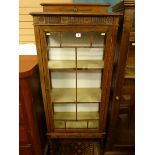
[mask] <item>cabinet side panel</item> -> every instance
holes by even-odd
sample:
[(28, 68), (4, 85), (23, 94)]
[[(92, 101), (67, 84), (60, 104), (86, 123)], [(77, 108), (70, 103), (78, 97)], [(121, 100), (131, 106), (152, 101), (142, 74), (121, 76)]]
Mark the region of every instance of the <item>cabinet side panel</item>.
[(42, 56), (41, 44), (40, 41), (41, 43), (40, 39), (41, 41), (40, 34), (40, 30), (38, 26), (34, 26), (35, 36), (37, 51), (37, 53), (39, 65), (40, 76), (41, 86), (43, 98), (44, 108), (46, 120), (47, 127), (47, 131), (50, 132), (51, 130), (51, 126), (49, 118), (48, 108), (47, 103), (46, 92), (45, 89), (46, 91), (45, 82), (44, 76), (45, 78), (44, 71)]

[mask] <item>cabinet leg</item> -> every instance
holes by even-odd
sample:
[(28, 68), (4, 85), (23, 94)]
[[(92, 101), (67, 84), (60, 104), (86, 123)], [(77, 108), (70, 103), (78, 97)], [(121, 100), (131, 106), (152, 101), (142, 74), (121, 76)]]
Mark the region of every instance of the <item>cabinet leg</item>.
[(104, 155), (105, 143), (103, 139), (100, 141), (100, 155)]
[(59, 141), (49, 138), (48, 137), (49, 151), (49, 155), (60, 155), (61, 154), (60, 151)]
[(54, 155), (55, 149), (53, 140), (50, 139), (52, 138), (48, 138), (49, 150), (49, 155)]

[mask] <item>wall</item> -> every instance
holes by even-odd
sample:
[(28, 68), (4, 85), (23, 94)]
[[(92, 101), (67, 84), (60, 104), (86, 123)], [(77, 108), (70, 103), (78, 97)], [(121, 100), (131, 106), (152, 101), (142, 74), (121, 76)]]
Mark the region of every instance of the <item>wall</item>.
[[(32, 19), (31, 15), (28, 14), (31, 12), (41, 12), (42, 10), (42, 6), (41, 8), (40, 3), (62, 3), (65, 1), (63, 0), (19, 0), (19, 43), (21, 44), (30, 43), (34, 43), (35, 41), (34, 35), (34, 31), (33, 26)], [(68, 3), (72, 2), (72, 0), (65, 0), (66, 3)]]
[[(83, 2), (88, 3), (86, 2), (91, 3), (101, 3), (108, 2), (112, 5), (122, 0), (73, 0), (73, 2), (78, 3), (79, 1), (79, 3)], [(109, 7), (109, 11), (112, 11), (112, 9), (113, 8)]]
[(89, 2), (97, 3), (95, 2), (100, 3), (101, 1), (101, 3), (105, 2), (109, 2), (109, 3), (113, 4), (119, 1), (122, 1), (120, 0), (73, 0), (73, 2), (84, 2), (88, 3), (86, 2), (91, 3)]

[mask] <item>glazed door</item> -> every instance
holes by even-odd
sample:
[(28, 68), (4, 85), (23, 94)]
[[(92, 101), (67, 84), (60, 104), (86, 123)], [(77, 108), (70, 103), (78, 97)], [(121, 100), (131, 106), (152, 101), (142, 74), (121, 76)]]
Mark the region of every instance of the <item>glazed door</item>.
[(114, 149), (115, 150), (122, 150), (126, 151), (131, 150), (129, 151), (134, 150), (135, 140), (135, 45), (134, 41), (130, 41), (129, 44), (127, 51), (127, 57), (124, 71), (123, 73), (119, 73), (118, 76), (124, 75), (123, 76), (122, 82), (121, 86), (119, 80), (116, 85), (117, 88), (118, 88), (119, 85), (119, 89), (116, 89), (115, 90), (114, 94), (118, 93), (120, 88), (120, 96), (115, 96), (113, 100), (112, 107), (110, 125), (109, 130), (109, 134), (107, 144), (110, 150)]
[(47, 98), (48, 114), (52, 132), (103, 132), (105, 128), (106, 114), (108, 103), (111, 79), (114, 51), (112, 42), (115, 36), (110, 29), (103, 29), (102, 27), (98, 27), (98, 29), (94, 29), (92, 26), (79, 28), (78, 26), (75, 26), (74, 29), (68, 26), (63, 26), (58, 28), (56, 27), (45, 27), (40, 30), (41, 40), (43, 49), (42, 50), (42, 54), (44, 70), (45, 83)]

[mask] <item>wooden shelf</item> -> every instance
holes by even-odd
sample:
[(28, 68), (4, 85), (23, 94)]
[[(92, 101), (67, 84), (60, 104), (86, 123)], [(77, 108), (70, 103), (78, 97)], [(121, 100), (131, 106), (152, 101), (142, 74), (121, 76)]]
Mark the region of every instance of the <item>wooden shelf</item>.
[(97, 120), (91, 120), (89, 121), (88, 122), (88, 128), (95, 129), (99, 127), (99, 121)]
[(96, 119), (94, 120), (99, 119), (99, 113), (97, 112), (78, 112), (77, 115), (77, 120), (91, 120), (94, 119), (92, 120)]
[(48, 48), (103, 48), (106, 46), (104, 45), (95, 44), (89, 45), (85, 45), (87, 46), (83, 45), (73, 46), (58, 44), (60, 45), (49, 45)]
[(71, 129), (86, 129), (87, 127), (87, 121), (66, 121), (66, 128)]
[(77, 101), (76, 100), (76, 88), (55, 88), (51, 90), (51, 97), (53, 102), (59, 102), (57, 103), (64, 102), (73, 102), (71, 103), (75, 102), (99, 102), (101, 101), (101, 89), (99, 88), (78, 88), (77, 91)]
[(54, 115), (54, 120), (56, 120), (67, 121), (65, 120), (69, 121), (67, 120), (73, 121), (71, 120), (76, 120), (76, 116), (77, 114), (77, 118), (78, 122), (80, 120), (98, 120), (99, 118), (99, 113), (97, 112), (76, 112), (78, 113), (74, 112), (55, 112)]
[(54, 120), (76, 120), (76, 113), (74, 112), (55, 112), (54, 115)]
[[(48, 68), (53, 70), (56, 69), (76, 69), (76, 61), (72, 60), (53, 60), (51, 61), (52, 60), (48, 61)], [(78, 60), (77, 63), (77, 69), (103, 69), (104, 67), (104, 61), (100, 60)]]
[(87, 120), (78, 121), (80, 120), (76, 121), (74, 120), (70, 121), (66, 120), (68, 121), (64, 120), (63, 122), (63, 120), (59, 121), (60, 120), (55, 120), (54, 123), (55, 128), (58, 129), (66, 129), (64, 128), (69, 129), (97, 129), (99, 125), (99, 121), (97, 120), (91, 120), (85, 121)]
[(76, 102), (76, 89), (74, 88), (55, 88), (51, 90), (51, 97), (53, 102)]
[(77, 68), (82, 69), (88, 68), (89, 69), (103, 69), (104, 67), (104, 61), (100, 60), (78, 60), (77, 63)]
[(77, 102), (100, 102), (101, 100), (101, 89), (99, 88), (78, 88), (77, 91)]
[(123, 77), (133, 79), (135, 78), (135, 68), (133, 67), (126, 67), (125, 70), (125, 76)]
[(53, 61), (48, 61), (48, 68), (51, 69), (72, 69), (76, 68), (76, 62), (73, 60), (51, 60)]
[(65, 129), (65, 121), (54, 121), (54, 127), (58, 129)]

